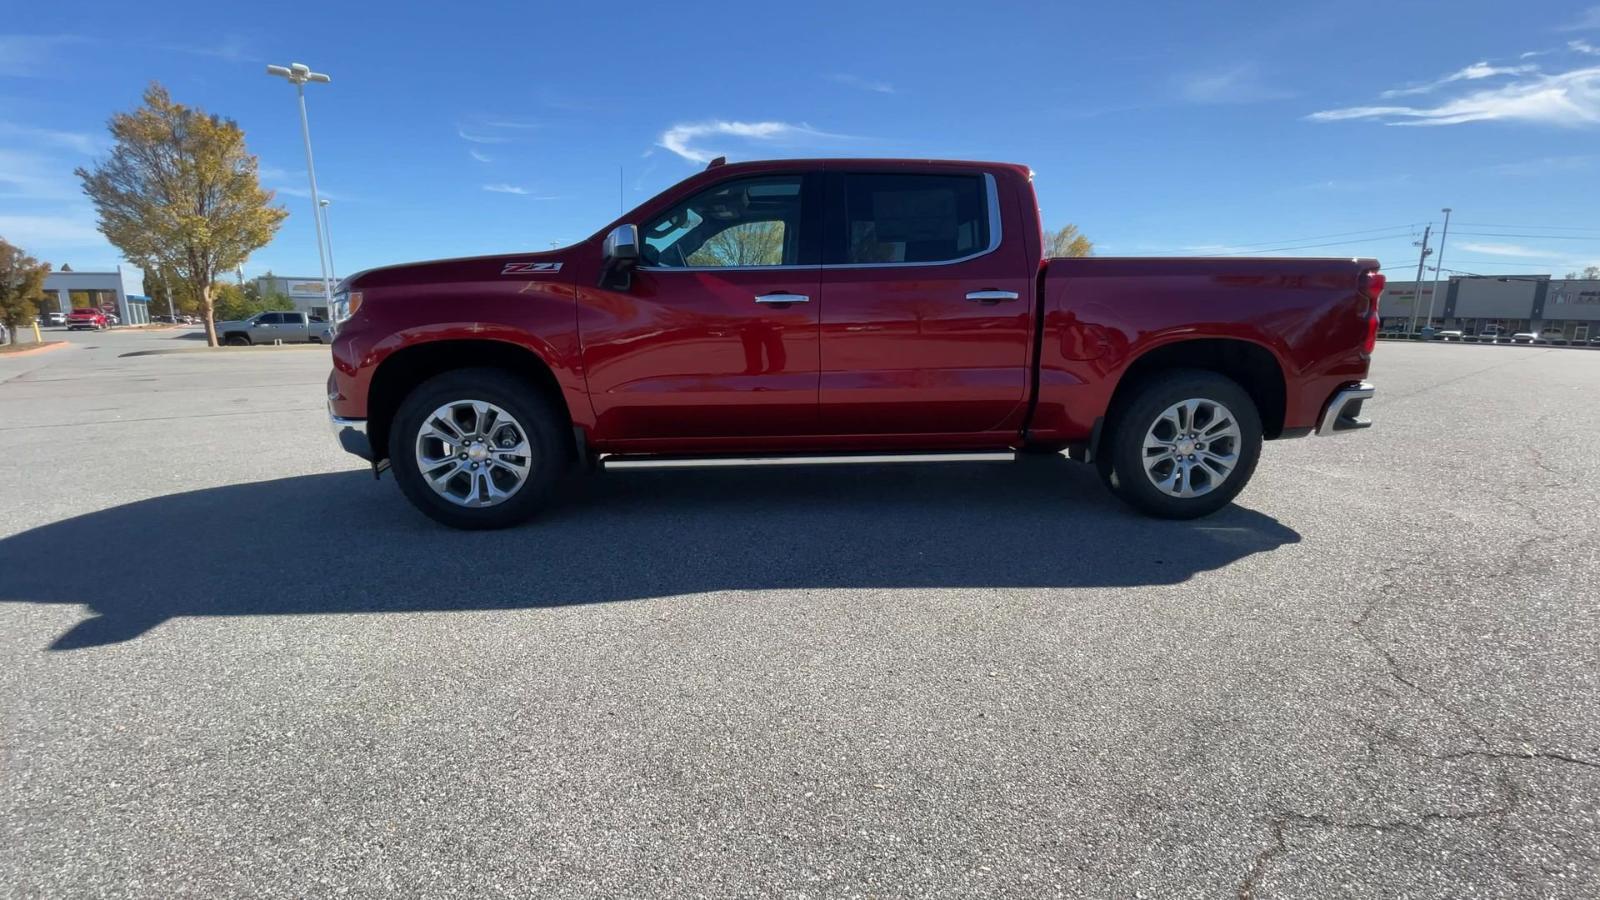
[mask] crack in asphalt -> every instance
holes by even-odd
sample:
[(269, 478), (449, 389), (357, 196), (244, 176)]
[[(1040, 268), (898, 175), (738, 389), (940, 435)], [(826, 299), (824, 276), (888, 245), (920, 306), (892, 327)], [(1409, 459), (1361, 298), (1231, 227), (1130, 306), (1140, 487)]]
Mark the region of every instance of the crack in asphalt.
[[(1481, 758), (1494, 763), (1497, 800), (1487, 806), (1454, 812), (1426, 812), (1415, 818), (1380, 820), (1341, 819), (1322, 814), (1282, 811), (1265, 820), (1272, 840), (1256, 854), (1251, 870), (1238, 886), (1238, 900), (1257, 900), (1262, 882), (1275, 859), (1289, 853), (1289, 828), (1328, 828), (1373, 831), (1420, 831), (1437, 822), (1499, 820), (1514, 811), (1524, 798), (1511, 772), (1513, 762), (1545, 761), (1600, 769), (1600, 762), (1560, 752), (1529, 747), (1520, 752), (1496, 751), (1489, 736), (1467, 714), (1409, 674), (1394, 653), (1384, 646), (1366, 628), (1377, 607), (1395, 592), (1401, 573), (1424, 561), (1424, 554), (1415, 554), (1380, 571), (1381, 582), (1358, 616), (1350, 622), (1356, 634), (1385, 665), (1385, 675), (1451, 718), (1478, 747), (1445, 754), (1429, 754), (1409, 745), (1398, 733), (1371, 725), (1382, 739), (1418, 756), (1438, 760)], [(1520, 508), (1532, 523), (1531, 533), (1512, 547), (1501, 576), (1513, 574), (1524, 554), (1548, 538), (1553, 530), (1537, 505), (1527, 502), (1512, 485), (1496, 498)], [(1578, 479), (1550, 465), (1535, 442), (1525, 446), (1535, 468), (1559, 480), (1544, 487), (1560, 487), (1578, 484)], [(1375, 744), (1369, 741), (1369, 754), (1376, 754)]]

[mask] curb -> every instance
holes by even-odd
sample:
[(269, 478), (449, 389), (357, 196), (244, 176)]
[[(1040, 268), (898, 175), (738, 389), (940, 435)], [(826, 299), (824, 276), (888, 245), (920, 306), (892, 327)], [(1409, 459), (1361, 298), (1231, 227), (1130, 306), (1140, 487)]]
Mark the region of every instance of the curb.
[(69, 342), (65, 341), (48, 341), (27, 349), (0, 352), (0, 359), (27, 356), (47, 352), (67, 346)]
[(303, 343), (296, 344), (172, 348), (133, 351), (117, 355), (121, 358), (164, 355), (205, 353), (268, 352), (315, 349), (331, 353), (329, 344)]

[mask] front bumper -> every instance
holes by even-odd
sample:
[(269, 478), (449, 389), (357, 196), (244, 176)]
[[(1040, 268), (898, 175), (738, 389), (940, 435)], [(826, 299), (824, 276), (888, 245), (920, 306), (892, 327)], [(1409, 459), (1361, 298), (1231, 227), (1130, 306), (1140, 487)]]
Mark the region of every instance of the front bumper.
[(329, 416), (331, 428), (340, 446), (346, 451), (370, 462), (374, 459), (367, 431), (367, 423), (365, 419), (344, 418), (335, 415), (330, 411)]
[(1364, 401), (1373, 398), (1376, 386), (1366, 382), (1342, 388), (1332, 396), (1324, 408), (1315, 432), (1320, 437), (1364, 429), (1371, 426), (1371, 421), (1360, 417)]

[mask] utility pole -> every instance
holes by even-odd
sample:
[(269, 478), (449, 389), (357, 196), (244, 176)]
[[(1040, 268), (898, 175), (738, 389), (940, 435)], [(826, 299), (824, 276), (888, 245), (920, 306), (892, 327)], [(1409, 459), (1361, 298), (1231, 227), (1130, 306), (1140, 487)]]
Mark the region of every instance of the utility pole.
[(1425, 327), (1431, 327), (1431, 321), (1433, 317), (1434, 302), (1437, 297), (1439, 278), (1441, 273), (1445, 243), (1447, 239), (1449, 222), (1452, 208), (1442, 208), (1445, 217), (1441, 240), (1434, 266), (1435, 277), (1430, 295), (1428, 310), (1428, 320)]
[(1408, 338), (1415, 333), (1421, 284), (1424, 271), (1424, 264), (1427, 257), (1431, 252), (1428, 246), (1431, 229), (1431, 222), (1425, 229), (1424, 235), (1420, 245), (1419, 259), (1413, 297), (1410, 324), (1407, 335)]

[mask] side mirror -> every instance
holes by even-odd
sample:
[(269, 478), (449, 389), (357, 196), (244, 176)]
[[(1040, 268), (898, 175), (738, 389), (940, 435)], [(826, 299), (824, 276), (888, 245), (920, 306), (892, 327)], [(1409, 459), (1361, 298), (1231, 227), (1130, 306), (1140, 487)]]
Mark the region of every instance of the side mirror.
[(607, 267), (625, 266), (637, 263), (639, 256), (639, 238), (637, 226), (630, 224), (624, 224), (615, 227), (604, 240), (603, 249), (604, 262)]
[(626, 291), (631, 287), (632, 269), (640, 260), (640, 246), (637, 225), (624, 224), (615, 227), (605, 238), (603, 244), (603, 262), (598, 286), (606, 289)]

